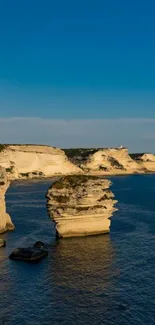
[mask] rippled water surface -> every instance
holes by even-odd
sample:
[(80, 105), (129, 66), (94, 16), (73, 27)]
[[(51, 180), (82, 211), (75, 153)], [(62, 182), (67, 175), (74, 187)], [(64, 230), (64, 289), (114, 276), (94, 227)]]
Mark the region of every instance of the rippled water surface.
[[(54, 227), (46, 212), (45, 194), (52, 180), (40, 181), (16, 182), (12, 184), (7, 194), (7, 202), (8, 210), (16, 226), (16, 230), (2, 236), (7, 242), (7, 247), (0, 250), (0, 324), (11, 325), (81, 325), (97, 325), (101, 324), (108, 325), (155, 325), (155, 175), (113, 177), (113, 190), (119, 202), (118, 206), (119, 210), (113, 215), (110, 235), (97, 236), (82, 238), (56, 240)], [(51, 243), (49, 256), (38, 264), (30, 264), (8, 260), (9, 253), (16, 247), (26, 246), (38, 240)]]

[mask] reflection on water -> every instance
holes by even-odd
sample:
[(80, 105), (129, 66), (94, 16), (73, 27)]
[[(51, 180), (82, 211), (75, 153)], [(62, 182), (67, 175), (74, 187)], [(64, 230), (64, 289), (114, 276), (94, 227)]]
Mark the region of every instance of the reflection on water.
[[(113, 189), (119, 202), (119, 209), (112, 218), (111, 235), (94, 236), (90, 237), (56, 240), (54, 227), (47, 215), (46, 208), (45, 194), (52, 180), (14, 183), (8, 192), (7, 197), (8, 209), (16, 226), (15, 231), (2, 235), (7, 242), (7, 247), (0, 250), (0, 324), (11, 325), (66, 325), (70, 324), (77, 325), (147, 325), (154, 325), (155, 305), (154, 299), (155, 293), (155, 208), (154, 203), (155, 185), (155, 175), (113, 178), (114, 183)], [(8, 256), (14, 247), (31, 245), (35, 240), (42, 240), (51, 244), (49, 256), (38, 264), (30, 264), (8, 260)]]
[(81, 291), (81, 292), (98, 294), (103, 293), (105, 288), (108, 287), (111, 280), (110, 278), (112, 271), (112, 262), (114, 257), (114, 253), (111, 242), (110, 238), (107, 234), (106, 236), (98, 236), (83, 238), (63, 239), (57, 242), (57, 244), (52, 250), (52, 257), (48, 266), (48, 271), (52, 270), (55, 275), (54, 281), (56, 286), (60, 286), (68, 289), (72, 289), (76, 291)]
[(112, 248), (110, 237), (108, 235), (104, 236), (94, 237), (69, 239), (53, 242), (48, 259), (37, 265), (30, 265), (22, 262), (18, 263), (11, 261), (5, 260), (5, 265), (1, 270), (0, 275), (2, 283), (0, 299), (1, 309), (6, 324), (20, 324), (23, 318), (25, 319), (24, 324), (47, 324), (54, 319), (54, 324), (67, 324), (67, 321), (74, 324), (81, 324), (84, 316), (85, 320), (90, 317), (87, 310), (91, 304), (91, 313), (96, 314), (97, 309), (101, 309), (109, 308), (109, 299), (108, 294), (112, 289), (112, 281), (114, 252)]
[[(113, 271), (113, 265), (114, 253), (110, 238), (107, 234), (106, 236), (97, 236), (84, 238), (64, 239), (58, 242), (52, 249), (51, 255), (52, 255), (48, 264), (48, 274), (54, 276), (50, 276), (51, 281), (48, 290), (49, 300), (54, 309), (54, 320), (59, 324), (67, 324), (67, 322), (71, 324), (86, 324), (91, 322), (95, 322), (96, 313), (102, 310), (109, 308), (109, 301), (108, 292), (112, 291), (113, 281), (112, 277)], [(100, 315), (97, 315), (96, 324), (101, 320)], [(88, 308), (90, 309), (88, 313)]]

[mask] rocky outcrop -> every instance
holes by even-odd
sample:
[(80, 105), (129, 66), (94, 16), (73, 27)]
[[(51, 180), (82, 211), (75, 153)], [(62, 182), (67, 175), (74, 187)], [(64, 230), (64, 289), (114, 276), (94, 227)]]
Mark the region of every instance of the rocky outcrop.
[(0, 248), (3, 247), (7, 246), (6, 245), (6, 241), (2, 239), (0, 239)]
[(138, 161), (132, 159), (128, 153), (128, 149), (124, 148), (110, 148), (106, 149), (103, 149), (99, 150), (92, 154), (90, 154), (86, 161), (81, 164), (80, 166), (84, 171), (85, 172), (92, 174), (116, 174), (126, 174), (141, 173), (145, 173), (147, 170), (145, 165), (142, 160), (138, 160)]
[(146, 169), (151, 172), (151, 171), (154, 172), (155, 172), (155, 155), (151, 154), (144, 154), (140, 159), (141, 162)]
[(0, 155), (0, 165), (6, 168), (9, 179), (19, 179), (36, 178), (49, 177), (57, 175), (76, 174), (82, 173), (81, 169), (69, 161), (63, 150), (56, 148), (48, 146), (34, 145), (6, 145), (1, 148)]
[(36, 262), (40, 261), (40, 260), (48, 255), (48, 246), (45, 244), (41, 242), (36, 242), (34, 245), (26, 248), (18, 248), (14, 249), (14, 250), (9, 256), (9, 258), (15, 260), (19, 260), (27, 262)]
[(149, 154), (137, 154), (129, 155), (128, 149), (123, 147), (99, 149), (95, 148), (83, 149), (65, 149), (65, 153), (63, 150), (51, 146), (35, 145), (0, 145), (0, 166), (4, 167), (10, 180), (19, 179), (25, 179), (49, 177), (60, 175), (74, 175), (78, 174), (103, 175), (109, 175), (141, 173), (155, 172), (155, 155)]
[(53, 184), (49, 189), (47, 195), (47, 207), (49, 215), (52, 218), (56, 225), (56, 230), (60, 238), (61, 237), (84, 236), (90, 235), (108, 233), (110, 228), (110, 218), (115, 210), (114, 205), (118, 201), (114, 200), (114, 195), (109, 189), (111, 183), (108, 179), (103, 179), (93, 176), (84, 176), (66, 176), (60, 179)]
[(0, 233), (10, 230), (13, 230), (14, 228), (14, 226), (9, 215), (6, 212), (5, 194), (9, 186), (9, 181), (8, 183), (7, 176), (5, 170), (5, 169), (0, 167)]
[(144, 154), (140, 159), (144, 162), (154, 162), (155, 164), (155, 155), (153, 154)]

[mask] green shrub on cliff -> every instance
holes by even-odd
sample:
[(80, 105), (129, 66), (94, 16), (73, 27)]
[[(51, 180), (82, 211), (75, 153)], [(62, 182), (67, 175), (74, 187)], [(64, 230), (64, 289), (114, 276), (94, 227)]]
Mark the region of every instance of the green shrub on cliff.
[(4, 150), (5, 149), (7, 145), (1, 144), (0, 145), (0, 152)]
[(113, 157), (108, 157), (108, 161), (110, 162), (113, 167), (120, 169), (124, 169), (124, 166), (120, 163)]
[(13, 173), (13, 170), (14, 166), (9, 166), (11, 167), (6, 168), (6, 172), (9, 173)]
[(74, 175), (72, 176), (66, 176), (61, 178), (57, 181), (54, 183), (52, 187), (56, 189), (60, 189), (60, 190), (64, 188), (73, 188), (73, 189), (78, 186), (82, 184), (89, 182), (87, 181), (94, 179), (92, 180), (96, 180), (99, 178), (95, 176), (78, 175)]

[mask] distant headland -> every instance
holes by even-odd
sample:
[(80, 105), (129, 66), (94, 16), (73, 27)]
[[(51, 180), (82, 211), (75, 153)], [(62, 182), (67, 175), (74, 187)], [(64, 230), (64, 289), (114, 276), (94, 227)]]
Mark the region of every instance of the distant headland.
[(19, 144), (0, 144), (0, 166), (6, 169), (6, 172), (10, 180), (39, 178), (50, 177), (60, 175), (73, 175), (77, 174), (96, 175), (107, 175), (130, 174), (155, 173), (155, 155), (146, 153), (129, 154), (127, 148), (122, 146), (115, 148), (81, 148), (61, 149), (47, 145)]
[[(10, 216), (6, 213), (5, 198), (5, 194), (9, 185), (10, 181), (15, 180), (48, 178), (56, 176), (63, 176), (61, 184), (57, 183), (57, 185), (48, 191), (48, 210), (50, 215), (57, 224), (57, 231), (60, 237), (64, 237), (109, 232), (110, 223), (109, 218), (115, 210), (114, 205), (116, 202), (113, 198), (113, 194), (109, 192), (110, 182), (103, 179), (99, 180), (97, 176), (155, 173), (155, 155), (146, 153), (133, 154), (129, 154), (127, 148), (122, 146), (115, 148), (94, 148), (61, 149), (47, 145), (13, 144), (0, 144), (0, 211), (1, 215), (0, 220), (0, 232), (15, 229), (11, 221)], [(96, 215), (98, 216), (98, 224), (95, 220)], [(70, 220), (74, 222), (71, 228)], [(92, 192), (95, 187), (95, 196)], [(84, 220), (79, 222), (78, 220)]]

